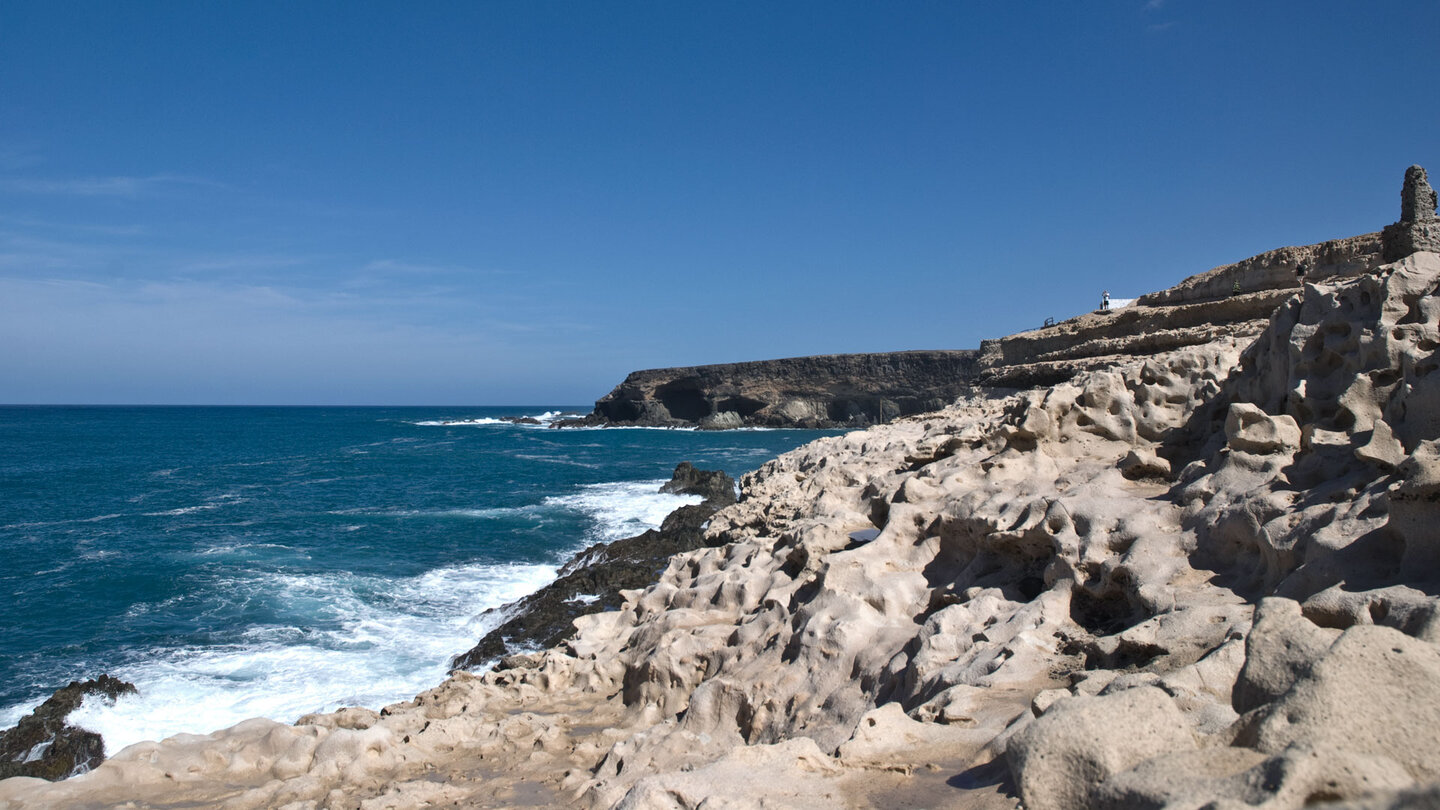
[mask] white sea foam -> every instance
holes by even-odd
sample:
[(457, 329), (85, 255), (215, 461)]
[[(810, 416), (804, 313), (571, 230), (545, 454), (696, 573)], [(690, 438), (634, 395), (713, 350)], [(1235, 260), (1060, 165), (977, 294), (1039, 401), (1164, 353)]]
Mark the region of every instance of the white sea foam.
[[(475, 417), (466, 419), (436, 420), (428, 420), (412, 422), (415, 426), (439, 426), (452, 427), (473, 426), (518, 425), (514, 418)], [(540, 424), (518, 423), (520, 427), (547, 427), (554, 422), (562, 418), (578, 417), (583, 415), (561, 411), (547, 411), (542, 413), (529, 415), (523, 418), (533, 419)]]
[[(257, 716), (290, 723), (303, 714), (349, 706), (379, 707), (410, 698), (444, 679), (450, 658), (470, 647), (503, 617), (479, 615), (530, 593), (555, 579), (556, 564), (468, 564), (437, 569), (402, 580), (345, 573), (318, 575), (272, 575), (264, 579), (228, 581), (223, 587), (237, 599), (270, 601), (281, 607), (280, 616), (312, 616), (314, 624), (251, 627), (238, 643), (206, 648), (160, 649), (136, 663), (111, 669), (113, 675), (136, 684), (140, 694), (123, 697), (112, 705), (100, 699), (87, 699), (69, 721), (102, 734), (108, 756), (133, 743), (184, 733), (206, 733)], [(588, 485), (569, 495), (551, 497), (523, 510), (567, 510), (584, 514), (593, 525), (582, 545), (617, 539), (656, 527), (671, 510), (700, 498), (658, 493), (662, 480)], [(1, 715), (12, 723), (34, 707), (9, 707)], [(478, 515), (504, 510), (467, 510)], [(220, 554), (239, 547), (217, 547)]]
[(283, 576), (242, 584), (244, 590), (286, 603), (291, 612), (311, 612), (319, 622), (335, 627), (334, 617), (345, 617), (335, 629), (319, 630), (303, 627), (257, 627), (246, 633), (244, 643), (210, 648), (156, 651), (148, 660), (114, 669), (112, 674), (136, 684), (140, 694), (123, 697), (112, 706), (101, 700), (87, 700), (69, 721), (103, 735), (108, 755), (138, 741), (160, 739), (178, 733), (205, 733), (257, 715), (288, 723), (306, 713), (356, 705), (376, 708), (411, 697), (443, 680), (451, 657), (472, 645), (497, 619), (477, 619), (478, 613), (522, 597), (554, 578), (553, 565), (458, 565), (399, 580), (351, 575)]
[[(507, 419), (484, 417), (466, 419), (417, 421), (409, 423), (418, 426), (439, 426), (450, 427), (473, 426), (518, 425), (513, 419)], [(567, 427), (568, 430), (648, 430), (671, 431), (697, 431), (698, 427), (690, 426), (597, 425)], [(563, 418), (579, 418), (585, 415), (554, 410), (540, 414), (536, 414), (529, 417), (539, 421), (539, 425), (520, 423), (519, 427), (547, 427)], [(729, 430), (737, 432), (765, 432), (795, 429), (774, 427), (746, 426)]]
[(417, 426), (471, 426), (490, 425), (511, 424), (504, 420), (491, 418), (474, 418), (476, 419), (452, 420), (433, 420), (419, 421), (411, 423)]
[(195, 552), (196, 556), (205, 557), (246, 556), (256, 553), (272, 555), (276, 552), (286, 552), (304, 559), (311, 559), (310, 555), (300, 551), (291, 546), (277, 543), (252, 542), (233, 542), (231, 543), (221, 543)]
[(32, 705), (25, 705), (21, 704), (3, 708), (0, 708), (0, 729), (9, 729), (15, 726), (19, 720), (29, 714), (36, 707)]
[(628, 425), (588, 425), (571, 427), (565, 430), (585, 430), (608, 431), (625, 430), (648, 431), (698, 431), (698, 428), (689, 426), (650, 426)]
[(154, 517), (169, 516), (180, 516), (197, 512), (213, 510), (218, 508), (222, 505), (218, 503), (206, 503), (197, 505), (155, 512), (148, 512), (143, 514), (146, 516)]
[(11, 524), (0, 526), (0, 530), (23, 529), (52, 527), (70, 524), (96, 523), (123, 517), (122, 513), (113, 513), (86, 518), (51, 521), (29, 522)]
[(520, 515), (537, 515), (545, 511), (545, 506), (537, 504), (512, 507), (464, 508), (420, 510), (374, 507), (363, 507), (328, 511), (327, 514), (342, 516), (364, 515), (385, 517), (468, 518), (500, 519)]
[(553, 455), (527, 454), (515, 454), (514, 457), (518, 459), (586, 468), (593, 469), (600, 469), (601, 465), (592, 463), (582, 462), (565, 456)]
[(592, 523), (588, 536), (576, 539), (581, 542), (580, 547), (630, 536), (658, 526), (669, 513), (682, 505), (700, 503), (700, 496), (670, 494), (658, 492), (665, 479), (650, 481), (604, 483), (580, 486), (576, 492), (568, 495), (547, 497), (539, 503), (512, 507), (460, 508), (433, 510), (394, 509), (369, 507), (337, 510), (328, 513), (336, 515), (379, 515), (393, 517), (503, 519), (521, 516), (540, 518), (558, 511), (578, 512)]
[[(143, 513), (144, 516), (153, 517), (180, 516), (217, 509), (223, 507), (247, 502), (251, 499), (242, 496), (236, 492), (226, 492), (208, 499), (200, 504), (160, 511)], [(255, 488), (253, 486), (241, 487), (247, 489)]]
[(637, 534), (651, 528), (657, 528), (668, 514), (681, 505), (701, 503), (701, 496), (660, 493), (658, 488), (666, 481), (659, 479), (650, 481), (604, 483), (583, 486), (578, 493), (544, 499), (545, 505), (577, 510), (588, 516), (593, 522), (592, 535), (585, 543), (607, 542)]

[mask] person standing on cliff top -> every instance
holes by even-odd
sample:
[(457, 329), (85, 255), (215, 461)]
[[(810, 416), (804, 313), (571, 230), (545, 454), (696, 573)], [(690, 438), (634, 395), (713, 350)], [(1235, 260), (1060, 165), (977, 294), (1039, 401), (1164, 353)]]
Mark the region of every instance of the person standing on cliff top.
[(1102, 290), (1102, 302), (1100, 308), (1102, 312), (1108, 312), (1110, 309), (1110, 298), (1108, 290)]

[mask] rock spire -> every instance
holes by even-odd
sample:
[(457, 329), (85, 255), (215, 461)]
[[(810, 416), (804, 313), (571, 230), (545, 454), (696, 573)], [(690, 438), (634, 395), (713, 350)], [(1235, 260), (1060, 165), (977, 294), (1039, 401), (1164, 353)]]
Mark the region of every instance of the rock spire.
[(1411, 223), (1436, 220), (1437, 196), (1435, 190), (1429, 185), (1426, 170), (1418, 165), (1412, 165), (1406, 171), (1401, 197), (1402, 201), (1400, 223)]
[(1397, 261), (1419, 251), (1440, 252), (1440, 219), (1436, 218), (1437, 195), (1435, 190), (1429, 185), (1425, 169), (1418, 165), (1412, 165), (1406, 170), (1401, 195), (1401, 215), (1399, 221), (1386, 227), (1382, 232), (1382, 258), (1386, 263)]

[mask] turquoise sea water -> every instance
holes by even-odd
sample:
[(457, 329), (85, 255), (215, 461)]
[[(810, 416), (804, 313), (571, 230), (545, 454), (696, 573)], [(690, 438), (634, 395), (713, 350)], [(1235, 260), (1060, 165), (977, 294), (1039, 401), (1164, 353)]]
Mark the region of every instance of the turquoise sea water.
[(592, 543), (639, 533), (688, 499), (655, 492), (681, 459), (738, 474), (824, 433), (815, 431), (708, 432), (636, 429), (559, 430), (500, 422), (497, 418), (586, 408), (242, 408), (0, 407), (0, 592), (6, 615), (0, 626), (0, 727), (7, 727), (61, 685), (107, 672), (137, 684), (141, 694), (110, 706), (87, 703), (72, 719), (103, 734), (110, 750), (179, 732), (204, 733), (256, 715), (288, 722), (307, 712), (352, 705), (379, 707), (439, 683), (450, 657), (467, 649), (488, 627), (477, 615), (547, 583), (567, 556)]

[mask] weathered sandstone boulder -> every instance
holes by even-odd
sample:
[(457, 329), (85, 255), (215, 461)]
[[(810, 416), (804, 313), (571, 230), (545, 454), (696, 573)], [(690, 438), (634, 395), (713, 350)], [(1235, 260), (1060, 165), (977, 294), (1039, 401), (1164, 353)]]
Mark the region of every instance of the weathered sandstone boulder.
[(1196, 749), (1196, 741), (1185, 719), (1171, 697), (1158, 687), (1142, 686), (1103, 696), (1073, 698), (1058, 703), (1009, 742), (1008, 753), (1022, 796), (1033, 807), (1092, 807), (1092, 792), (1107, 779), (1160, 755)]
[(1301, 436), (1299, 428), (1292, 417), (1285, 415), (1272, 417), (1256, 406), (1246, 403), (1235, 403), (1230, 406), (1225, 425), (1225, 434), (1228, 446), (1237, 451), (1259, 454), (1269, 454), (1284, 450), (1298, 450)]

